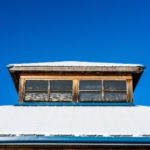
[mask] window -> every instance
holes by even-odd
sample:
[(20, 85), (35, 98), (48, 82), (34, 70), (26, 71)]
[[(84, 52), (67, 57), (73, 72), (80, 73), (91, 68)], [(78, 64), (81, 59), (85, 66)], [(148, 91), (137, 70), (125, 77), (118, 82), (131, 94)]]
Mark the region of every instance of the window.
[(38, 77), (34, 79), (27, 79), (23, 80), (25, 81), (23, 85), (24, 87), (22, 91), (23, 91), (22, 97), (23, 101), (30, 102), (28, 101), (47, 102), (99, 102), (131, 102), (132, 100), (132, 88), (132, 84), (131, 80), (120, 77), (119, 79), (115, 79), (114, 77), (90, 77), (83, 77), (85, 76), (79, 77), (80, 76), (76, 77), (67, 77), (67, 79), (62, 77), (56, 78), (58, 77), (49, 78), (51, 79), (42, 77), (44, 78), (43, 79)]
[(127, 94), (126, 81), (121, 80), (121, 81), (114, 80), (116, 81), (110, 80), (104, 80), (104, 100), (107, 101), (126, 101), (127, 99)]
[(101, 101), (102, 99), (102, 93), (101, 95), (102, 89), (102, 82), (98, 80), (80, 80), (79, 85), (79, 101)]
[(45, 80), (27, 80), (26, 83), (25, 87), (25, 91), (24, 100), (27, 101), (72, 101), (72, 81), (70, 80), (55, 80), (51, 81)]
[(72, 101), (73, 96), (72, 95), (72, 81), (68, 80), (69, 81), (65, 80), (53, 80), (55, 81), (50, 81), (50, 101)]
[(48, 101), (48, 81), (42, 80), (27, 80), (26, 83), (25, 87), (25, 91), (24, 100), (27, 101)]

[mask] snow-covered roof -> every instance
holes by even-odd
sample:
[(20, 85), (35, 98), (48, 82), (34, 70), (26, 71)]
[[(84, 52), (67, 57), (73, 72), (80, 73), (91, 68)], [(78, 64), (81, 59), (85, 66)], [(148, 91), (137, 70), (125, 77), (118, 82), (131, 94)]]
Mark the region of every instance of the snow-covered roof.
[(90, 106), (83, 106), (77, 107), (69, 106), (71, 107), (63, 106), (5, 106), (0, 106), (0, 134), (7, 135), (27, 135), (31, 134), (36, 135), (43, 135), (47, 136), (54, 135), (62, 135), (85, 136), (100, 136), (100, 135), (108, 137), (113, 136), (132, 136), (137, 137), (146, 136), (150, 135), (150, 107), (146, 106), (98, 106), (94, 107)]
[(143, 67), (143, 65), (139, 64), (131, 64), (115, 63), (106, 63), (92, 62), (88, 62), (72, 61), (62, 61), (58, 62), (52, 62), (36, 63), (28, 63), (14, 64), (10, 64), (6, 67), (22, 67), (37, 66), (107, 66), (105, 67), (110, 66), (108, 67), (113, 66), (111, 67), (116, 66), (127, 66), (132, 67), (139, 66)]

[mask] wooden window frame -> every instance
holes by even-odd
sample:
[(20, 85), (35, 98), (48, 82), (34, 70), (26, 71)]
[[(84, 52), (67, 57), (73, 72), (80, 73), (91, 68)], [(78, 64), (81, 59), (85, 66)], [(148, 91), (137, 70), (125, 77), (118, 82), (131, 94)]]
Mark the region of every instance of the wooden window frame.
[[(95, 76), (91, 76), (85, 75), (83, 76), (79, 75), (81, 76), (75, 75), (77, 76), (68, 75), (62, 76), (64, 75), (43, 75), (45, 76), (37, 75), (22, 75), (21, 77), (20, 75), (19, 86), (19, 102), (23, 103), (24, 101), (25, 86), (26, 80), (72, 80), (73, 87), (72, 88), (72, 95), (73, 99), (72, 102), (80, 102), (78, 98), (79, 92), (79, 81), (82, 80), (101, 80), (103, 82), (105, 80), (125, 80), (126, 82), (127, 101), (124, 102), (127, 102), (132, 103), (133, 101), (133, 83), (132, 76), (130, 75), (124, 75), (104, 76), (106, 75), (99, 76), (101, 75)], [(108, 102), (110, 101), (105, 101), (104, 99), (99, 103), (104, 102)], [(104, 94), (104, 90), (102, 87), (102, 94)], [(93, 102), (91, 101), (91, 103), (95, 103)], [(103, 97), (105, 96), (103, 95), (102, 95)], [(51, 102), (53, 101), (48, 101)], [(69, 100), (68, 102), (70, 103)], [(114, 100), (113, 102), (115, 102)]]

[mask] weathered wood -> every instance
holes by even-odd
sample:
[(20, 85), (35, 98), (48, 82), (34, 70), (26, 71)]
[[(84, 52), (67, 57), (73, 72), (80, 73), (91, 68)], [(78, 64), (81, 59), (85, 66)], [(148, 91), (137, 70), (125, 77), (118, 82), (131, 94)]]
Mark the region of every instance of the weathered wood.
[(77, 102), (78, 100), (78, 80), (77, 79), (73, 79), (73, 102)]
[(116, 75), (104, 76), (106, 75), (100, 76), (101, 75), (97, 76), (91, 76), (93, 75), (88, 76), (82, 75), (84, 76), (80, 75), (68, 75), (64, 76), (62, 75), (57, 75), (57, 74), (52, 76), (50, 75), (21, 75), (20, 78), (23, 79), (30, 80), (31, 78), (31, 80), (35, 79), (39, 80), (43, 79), (41, 80), (51, 80), (49, 79), (56, 80), (73, 80), (75, 79), (82, 80), (80, 79), (85, 80), (89, 80), (87, 79), (94, 80), (119, 80), (128, 79), (132, 79), (132, 76), (130, 75)]
[(139, 73), (143, 71), (144, 69), (144, 67), (140, 66), (15, 66), (8, 69), (11, 71), (34, 71), (32, 70), (37, 71), (63, 71), (67, 72), (74, 71), (87, 71), (91, 72), (91, 71), (108, 72), (132, 72), (132, 73), (134, 72)]
[(20, 78), (19, 87), (19, 102), (23, 102), (24, 93), (25, 89), (25, 81), (27, 80), (23, 79)]
[(133, 100), (133, 84), (132, 79), (127, 79), (127, 90), (128, 102), (131, 102), (132, 104)]

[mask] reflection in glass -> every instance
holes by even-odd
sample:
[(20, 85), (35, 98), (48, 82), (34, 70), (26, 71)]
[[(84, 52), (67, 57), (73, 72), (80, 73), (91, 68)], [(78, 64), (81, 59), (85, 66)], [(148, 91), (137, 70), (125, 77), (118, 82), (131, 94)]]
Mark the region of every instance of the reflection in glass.
[(104, 81), (104, 90), (126, 90), (126, 81), (124, 81), (122, 80), (123, 81), (118, 80), (120, 81), (109, 80), (108, 81)]
[(48, 101), (48, 94), (44, 92), (26, 92), (24, 97), (25, 101)]
[(54, 81), (50, 81), (50, 87), (51, 91), (61, 91), (68, 90), (72, 90), (72, 81), (70, 80), (52, 80)]
[(82, 90), (101, 90), (102, 86), (102, 82), (98, 80), (80, 80), (79, 89)]
[(67, 101), (72, 101), (72, 93), (70, 92), (51, 92), (50, 96), (50, 100), (53, 101), (64, 101), (62, 102)]
[(126, 101), (127, 100), (127, 96), (126, 92), (105, 92), (104, 95), (104, 99), (107, 101)]
[(80, 92), (79, 99), (79, 101), (85, 102), (86, 101), (101, 101), (102, 99), (101, 93), (99, 92)]
[(44, 91), (48, 90), (48, 81), (44, 80), (27, 80), (26, 83), (25, 89), (28, 90), (36, 91), (37, 90), (46, 90)]

